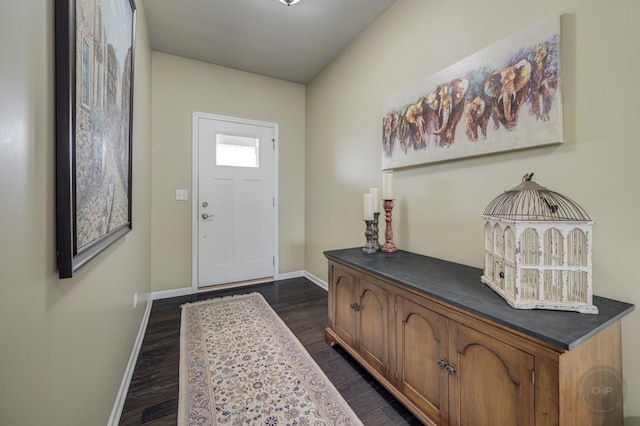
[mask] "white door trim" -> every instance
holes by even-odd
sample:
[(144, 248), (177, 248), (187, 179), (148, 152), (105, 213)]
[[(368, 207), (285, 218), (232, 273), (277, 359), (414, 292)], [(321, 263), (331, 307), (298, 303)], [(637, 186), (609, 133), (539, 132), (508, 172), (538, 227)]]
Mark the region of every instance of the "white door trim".
[(199, 155), (198, 132), (198, 120), (202, 118), (226, 121), (230, 121), (242, 124), (260, 126), (273, 128), (275, 141), (273, 170), (274, 176), (274, 198), (275, 202), (274, 211), (274, 239), (273, 237), (274, 245), (273, 249), (274, 257), (274, 278), (279, 275), (279, 254), (278, 250), (279, 244), (279, 213), (279, 193), (278, 174), (279, 166), (278, 162), (279, 156), (279, 128), (277, 123), (260, 121), (206, 113), (194, 111), (192, 125), (192, 205), (191, 215), (192, 225), (192, 288), (194, 292), (198, 291), (198, 221), (197, 214), (199, 210), (198, 198), (199, 190)]

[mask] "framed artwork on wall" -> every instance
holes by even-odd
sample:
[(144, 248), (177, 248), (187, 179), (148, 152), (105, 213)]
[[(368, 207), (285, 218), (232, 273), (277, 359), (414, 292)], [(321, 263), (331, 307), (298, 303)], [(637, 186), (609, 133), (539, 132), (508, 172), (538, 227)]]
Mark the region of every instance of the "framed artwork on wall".
[(57, 255), (60, 278), (68, 278), (112, 244), (131, 230), (132, 140), (133, 90), (136, 6), (133, 0), (55, 0), (56, 105), (56, 189)]
[(383, 170), (563, 142), (563, 123), (561, 85), (560, 17), (554, 14), (492, 45), (385, 99), (383, 109), (382, 164)]

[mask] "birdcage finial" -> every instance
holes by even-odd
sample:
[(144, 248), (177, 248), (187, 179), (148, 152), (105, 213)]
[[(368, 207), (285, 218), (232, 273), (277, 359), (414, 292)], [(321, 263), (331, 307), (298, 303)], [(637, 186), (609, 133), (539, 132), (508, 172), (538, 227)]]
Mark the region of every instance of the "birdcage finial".
[(522, 180), (525, 181), (531, 181), (534, 174), (534, 172), (532, 172), (528, 174), (525, 174)]

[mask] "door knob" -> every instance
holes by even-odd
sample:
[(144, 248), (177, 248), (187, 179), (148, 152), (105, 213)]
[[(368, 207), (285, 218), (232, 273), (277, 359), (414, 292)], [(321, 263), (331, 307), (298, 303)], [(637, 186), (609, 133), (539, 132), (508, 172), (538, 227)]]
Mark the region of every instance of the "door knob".
[(214, 217), (214, 215), (210, 215), (206, 213), (204, 213), (201, 215), (202, 219), (206, 219), (205, 220), (211, 217)]

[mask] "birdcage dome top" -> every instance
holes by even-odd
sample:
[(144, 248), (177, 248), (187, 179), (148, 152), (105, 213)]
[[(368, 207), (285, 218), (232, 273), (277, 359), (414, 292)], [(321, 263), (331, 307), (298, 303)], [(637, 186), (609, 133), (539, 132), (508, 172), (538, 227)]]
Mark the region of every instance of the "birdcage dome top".
[(569, 198), (559, 193), (550, 190), (540, 185), (532, 180), (533, 173), (529, 173), (523, 177), (522, 183), (498, 196), (486, 207), (483, 216), (504, 219), (522, 221), (582, 221), (591, 222), (590, 218), (582, 207)]

